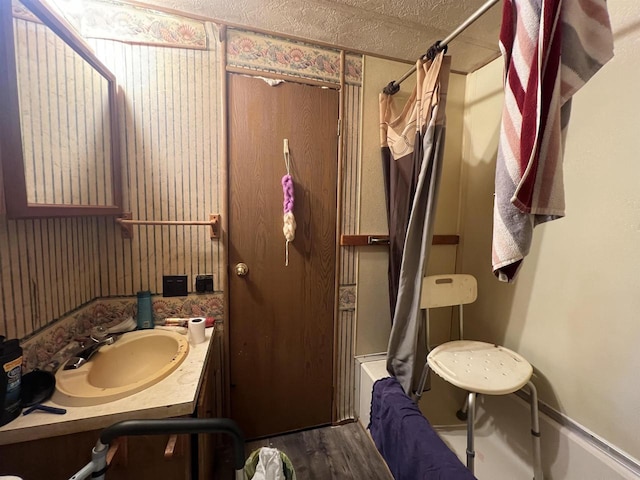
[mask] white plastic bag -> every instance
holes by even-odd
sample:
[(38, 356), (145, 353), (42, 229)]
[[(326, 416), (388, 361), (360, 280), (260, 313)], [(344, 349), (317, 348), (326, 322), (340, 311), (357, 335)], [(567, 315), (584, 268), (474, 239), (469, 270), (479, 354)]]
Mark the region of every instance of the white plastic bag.
[(282, 461), (279, 450), (272, 448), (264, 447), (260, 449), (258, 465), (252, 480), (285, 480), (282, 464)]

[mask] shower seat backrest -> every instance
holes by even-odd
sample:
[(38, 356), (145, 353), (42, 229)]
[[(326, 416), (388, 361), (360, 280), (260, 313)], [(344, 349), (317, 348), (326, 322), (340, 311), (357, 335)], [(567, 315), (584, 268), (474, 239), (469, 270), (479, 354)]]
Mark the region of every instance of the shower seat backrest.
[(422, 285), (420, 309), (426, 309), (468, 304), (473, 303), (477, 298), (477, 282), (474, 276), (466, 274), (450, 274), (446, 275), (436, 275), (424, 277)]

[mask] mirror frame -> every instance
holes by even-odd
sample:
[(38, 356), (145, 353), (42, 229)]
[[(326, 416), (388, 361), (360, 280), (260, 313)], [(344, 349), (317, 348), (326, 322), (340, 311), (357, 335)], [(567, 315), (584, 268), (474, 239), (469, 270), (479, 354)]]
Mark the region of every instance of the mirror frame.
[(25, 6), (92, 67), (108, 81), (111, 139), (112, 205), (87, 205), (28, 203), (20, 117), (13, 25), (12, 0), (0, 0), (0, 113), (0, 162), (2, 166), (2, 180), (6, 213), (9, 219), (105, 215), (119, 215), (122, 211), (122, 204), (120, 150), (120, 134), (118, 126), (117, 99), (118, 88), (115, 76), (95, 55), (89, 45), (69, 26), (67, 22), (40, 0), (19, 0)]

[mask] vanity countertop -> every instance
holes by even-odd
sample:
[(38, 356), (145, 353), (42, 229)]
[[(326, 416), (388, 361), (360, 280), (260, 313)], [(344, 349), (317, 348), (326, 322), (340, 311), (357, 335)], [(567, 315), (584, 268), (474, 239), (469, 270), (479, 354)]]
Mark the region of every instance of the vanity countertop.
[(156, 419), (191, 415), (195, 410), (199, 391), (212, 340), (215, 334), (215, 328), (206, 328), (206, 342), (194, 345), (190, 342), (187, 356), (181, 365), (163, 380), (140, 392), (121, 399), (98, 405), (79, 407), (70, 407), (57, 404), (53, 398), (43, 404), (66, 409), (67, 413), (63, 415), (47, 413), (36, 410), (28, 415), (22, 415), (0, 428), (0, 445), (9, 444), (104, 428), (122, 420), (135, 419)]

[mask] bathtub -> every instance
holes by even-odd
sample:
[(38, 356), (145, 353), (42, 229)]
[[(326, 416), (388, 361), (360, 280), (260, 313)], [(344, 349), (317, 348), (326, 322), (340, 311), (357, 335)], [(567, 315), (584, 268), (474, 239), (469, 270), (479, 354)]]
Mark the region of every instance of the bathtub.
[(386, 370), (386, 353), (380, 353), (378, 354), (366, 355), (356, 357), (356, 404), (356, 415), (363, 428), (367, 429), (370, 418), (371, 399), (373, 386), (376, 380), (390, 376)]
[[(541, 404), (540, 421), (543, 470), (546, 480), (640, 480), (640, 465), (638, 460), (630, 457), (572, 420)], [(529, 409), (527, 401), (515, 394), (504, 396), (481, 396), (477, 404), (476, 441), (476, 475), (479, 479), (508, 480), (531, 478), (532, 472), (530, 461)], [(465, 424), (455, 420), (455, 411), (460, 405), (457, 398), (462, 398), (459, 391), (454, 395), (450, 386), (433, 374), (431, 391), (424, 393), (420, 403), (421, 409), (445, 443), (465, 462), (466, 432)], [(355, 357), (356, 417), (365, 430), (369, 423), (372, 390), (374, 382), (389, 375), (386, 369), (386, 353)]]

